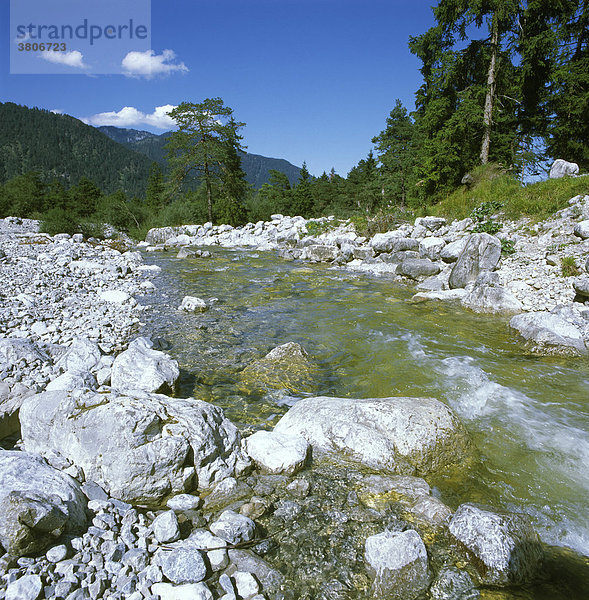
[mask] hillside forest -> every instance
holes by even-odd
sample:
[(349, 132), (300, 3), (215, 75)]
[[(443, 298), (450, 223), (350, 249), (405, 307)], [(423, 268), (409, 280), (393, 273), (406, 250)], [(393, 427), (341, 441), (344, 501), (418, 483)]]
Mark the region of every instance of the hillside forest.
[[(174, 116), (179, 131), (134, 146), (119, 144), (104, 133), (67, 116), (10, 104), (0, 104), (0, 216), (41, 217), (47, 230), (76, 231), (98, 234), (99, 223), (108, 223), (121, 230), (140, 236), (148, 227), (212, 221), (238, 225), (248, 221), (267, 220), (273, 212), (310, 217), (333, 215), (377, 222), (401, 217), (404, 213), (441, 212), (462, 202), (477, 203), (475, 187), (491, 180), (511, 194), (520, 194), (529, 178), (542, 174), (556, 157), (577, 163), (583, 172), (589, 169), (589, 3), (585, 0), (440, 0), (434, 8), (435, 26), (409, 39), (409, 50), (420, 59), (422, 84), (415, 93), (415, 107), (410, 109), (397, 100), (372, 140), (373, 148), (345, 177), (332, 171), (314, 178), (303, 163), (295, 182), (292, 172), (270, 169), (267, 177), (252, 184), (246, 176), (240, 124), (220, 98), (181, 104)], [(221, 119), (206, 121), (212, 107), (219, 110)], [(211, 123), (220, 123), (222, 130), (207, 129)]]

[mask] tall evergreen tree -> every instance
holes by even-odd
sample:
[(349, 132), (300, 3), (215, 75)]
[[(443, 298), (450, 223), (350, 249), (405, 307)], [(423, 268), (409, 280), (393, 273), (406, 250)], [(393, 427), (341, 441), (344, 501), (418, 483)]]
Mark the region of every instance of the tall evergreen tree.
[(177, 193), (189, 175), (196, 174), (206, 187), (208, 218), (213, 222), (213, 184), (221, 178), (222, 168), (228, 157), (227, 150), (228, 144), (233, 144), (237, 150), (242, 150), (237, 131), (246, 124), (233, 120), (233, 110), (225, 105), (221, 98), (208, 98), (199, 103), (184, 102), (168, 113), (175, 121), (179, 129), (172, 134), (167, 145), (169, 162), (171, 169), (171, 194)]
[(164, 178), (162, 170), (159, 164), (154, 161), (151, 165), (147, 184), (146, 195), (146, 203), (149, 209), (155, 213), (159, 213), (165, 204), (165, 193)]

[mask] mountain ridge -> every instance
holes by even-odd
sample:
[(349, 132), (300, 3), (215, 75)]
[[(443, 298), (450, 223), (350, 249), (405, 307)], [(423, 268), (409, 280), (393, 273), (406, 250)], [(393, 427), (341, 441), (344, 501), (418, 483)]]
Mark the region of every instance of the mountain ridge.
[[(167, 132), (156, 134), (141, 130), (130, 128), (120, 128), (113, 126), (98, 126), (97, 129), (115, 141), (128, 148), (147, 156), (154, 161), (165, 167), (165, 151), (164, 147), (172, 132)], [(287, 175), (291, 184), (294, 185), (300, 177), (300, 168), (284, 159), (276, 158), (245, 152), (239, 152), (242, 160), (242, 168), (246, 174), (246, 179), (255, 189), (259, 189), (263, 184), (269, 181), (269, 170), (275, 170), (280, 171)]]

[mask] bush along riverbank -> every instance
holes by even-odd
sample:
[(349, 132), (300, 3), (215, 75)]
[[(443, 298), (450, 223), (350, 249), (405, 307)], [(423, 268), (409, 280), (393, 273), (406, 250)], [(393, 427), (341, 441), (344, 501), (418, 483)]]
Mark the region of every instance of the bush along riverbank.
[[(105, 598), (118, 600), (197, 599), (352, 599), (358, 598), (441, 599), (538, 597), (581, 598), (587, 593), (586, 561), (565, 550), (543, 546), (526, 515), (468, 503), (452, 509), (439, 500), (427, 482), (428, 476), (445, 472), (459, 476), (478, 463), (476, 449), (458, 417), (448, 406), (433, 398), (354, 398), (308, 397), (295, 404), (271, 431), (259, 431), (245, 438), (220, 408), (197, 399), (174, 398), (180, 374), (177, 362), (160, 350), (160, 342), (136, 335), (143, 309), (136, 299), (154, 288), (148, 277), (156, 268), (144, 264), (140, 253), (76, 236), (36, 234), (34, 221), (0, 220), (0, 271), (1, 291), (0, 372), (1, 427), (4, 450), (0, 451), (0, 597), (15, 600)], [(203, 256), (202, 244), (279, 250), (285, 258), (329, 262), (335, 267), (385, 274), (419, 283), (416, 301), (452, 297), (471, 307), (496, 308), (502, 298), (504, 311), (534, 316), (540, 307), (567, 324), (565, 339), (586, 341), (587, 308), (570, 281), (559, 276), (565, 256), (586, 257), (588, 242), (577, 231), (589, 206), (589, 197), (573, 199), (569, 212), (527, 234), (513, 224), (503, 226), (517, 253), (502, 259), (499, 238), (476, 231), (472, 220), (448, 224), (441, 218), (426, 218), (365, 240), (348, 224), (277, 216), (269, 223), (250, 224), (240, 229), (207, 225), (150, 231), (144, 249), (178, 249), (185, 256)], [(278, 347), (247, 370), (247, 377), (279, 377), (283, 373), (312, 378), (313, 365), (300, 345), (291, 343)], [(565, 344), (544, 336), (532, 342), (536, 351), (586, 352), (586, 346)], [(198, 298), (187, 298), (181, 309), (204, 310)], [(546, 293), (555, 306), (543, 305), (536, 292)], [(484, 288), (484, 302), (474, 303), (477, 286)], [(542, 276), (558, 282), (541, 286)], [(537, 246), (541, 259), (527, 252)]]

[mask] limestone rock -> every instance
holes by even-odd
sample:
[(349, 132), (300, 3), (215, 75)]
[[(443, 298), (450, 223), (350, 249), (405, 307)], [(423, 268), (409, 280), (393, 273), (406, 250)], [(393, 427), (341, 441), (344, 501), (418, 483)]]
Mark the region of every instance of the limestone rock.
[(43, 585), (41, 579), (38, 575), (27, 575), (11, 583), (6, 590), (5, 600), (37, 600), (43, 588)]
[(562, 159), (556, 159), (553, 163), (551, 167), (549, 175), (550, 179), (556, 179), (561, 178), (565, 176), (576, 176), (579, 172), (579, 168), (578, 164), (566, 161)]
[(180, 532), (178, 520), (174, 511), (173, 510), (169, 510), (158, 515), (154, 520), (152, 525), (155, 538), (161, 543), (167, 543), (177, 541), (180, 537)]
[(481, 584), (505, 586), (531, 582), (536, 574), (542, 555), (539, 539), (526, 516), (517, 514), (490, 510), (467, 502), (458, 508), (449, 525), (449, 532), (465, 546), (476, 559), (472, 563), (478, 571)]
[(416, 227), (423, 226), (428, 230), (433, 232), (438, 230), (446, 224), (446, 219), (442, 217), (438, 217), (429, 215), (431, 216), (420, 217), (416, 218), (414, 223)]
[(589, 220), (585, 220), (575, 224), (574, 230), (574, 234), (584, 240), (589, 239)]
[(247, 453), (262, 470), (276, 474), (280, 473), (293, 474), (297, 472), (305, 465), (309, 452), (309, 443), (301, 436), (262, 431), (258, 431), (246, 439)]
[(86, 524), (85, 506), (86, 502), (79, 484), (72, 478), (48, 465), (40, 457), (17, 451), (0, 451), (0, 542), (8, 553), (18, 556), (42, 550), (64, 531), (71, 533), (80, 533)]
[(438, 260), (440, 257), (442, 251), (446, 244), (443, 238), (432, 236), (431, 237), (427, 237), (422, 240), (419, 245), (419, 252), (422, 258), (426, 258), (432, 260)]
[(199, 400), (172, 398), (156, 394), (126, 396), (117, 394), (45, 392), (26, 399), (20, 411), (22, 437), (26, 450), (47, 456), (61, 456), (83, 470), (86, 480), (95, 481), (114, 497), (132, 503), (152, 505), (170, 493), (185, 492), (197, 485), (201, 489), (207, 489), (215, 483), (243, 469), (250, 462), (240, 449), (240, 434), (234, 425), (224, 417), (222, 409)]
[(294, 393), (311, 392), (316, 388), (318, 369), (302, 346), (294, 342), (289, 342), (273, 349), (264, 357), (247, 366), (240, 374), (241, 384), (246, 390), (285, 389)]
[(462, 299), (462, 305), (476, 312), (483, 313), (517, 313), (522, 311), (522, 304), (507, 289), (500, 284), (499, 275), (495, 272), (484, 271), (477, 278), (472, 288)]
[(206, 584), (202, 583), (192, 583), (181, 585), (173, 585), (169, 583), (160, 582), (155, 584), (151, 587), (153, 594), (158, 596), (161, 600), (213, 600), (213, 595)]
[(255, 531), (255, 523), (249, 518), (243, 515), (236, 513), (231, 510), (226, 510), (221, 514), (219, 518), (210, 525), (209, 529), (213, 534), (231, 544), (235, 544), (241, 542), (253, 539)]
[(397, 273), (416, 280), (438, 274), (441, 269), (439, 265), (426, 258), (420, 259), (415, 259), (409, 258), (403, 260), (399, 265), (397, 269)]
[(387, 531), (367, 538), (365, 544), (365, 557), (369, 570), (374, 578), (371, 591), (373, 597), (385, 600), (413, 600), (425, 592), (430, 582), (427, 553), (424, 543), (417, 532), (413, 530), (409, 530), (402, 532), (393, 532)]
[(371, 247), (378, 253), (386, 252), (387, 253), (391, 253), (410, 250), (415, 251), (419, 250), (419, 241), (415, 239), (403, 237), (398, 231), (392, 231), (394, 232), (379, 233), (375, 234), (370, 242)]
[(573, 286), (576, 294), (584, 299), (589, 299), (589, 276), (585, 276), (577, 278), (573, 282)]
[(532, 350), (537, 352), (582, 354), (586, 352), (587, 348), (581, 331), (572, 323), (553, 312), (541, 311), (517, 315), (510, 320), (510, 327), (518, 331), (521, 336), (528, 342)]
[(117, 304), (122, 304), (130, 300), (131, 296), (123, 290), (106, 290), (98, 293), (101, 300), (112, 303)]
[(56, 363), (56, 367), (65, 372), (67, 371), (75, 373), (84, 373), (95, 370), (99, 364), (101, 359), (101, 351), (96, 343), (82, 337), (78, 337), (72, 343), (66, 352)]
[(205, 312), (208, 308), (207, 304), (203, 299), (196, 297), (189, 296), (185, 296), (182, 301), (180, 306), (178, 307), (180, 311), (181, 310), (188, 312)]
[(333, 245), (329, 245), (313, 244), (305, 248), (303, 253), (302, 258), (313, 262), (331, 262), (337, 258), (339, 254), (339, 250), (337, 246)]
[(468, 241), (469, 237), (464, 237), (457, 240), (447, 244), (440, 252), (440, 257), (444, 262), (449, 263), (455, 263), (464, 249)]
[(207, 569), (202, 555), (191, 541), (183, 541), (172, 544), (172, 549), (160, 552), (157, 557), (157, 562), (161, 566), (163, 573), (172, 583), (176, 584), (197, 583), (201, 581), (206, 577)]
[(275, 428), (275, 432), (301, 435), (307, 439), (312, 446), (331, 452), (340, 452), (349, 458), (358, 461), (376, 469), (383, 469), (400, 474), (409, 475), (432, 473), (454, 464), (462, 464), (470, 455), (472, 448), (468, 434), (454, 413), (444, 404), (432, 398), (388, 398), (358, 399), (323, 397), (301, 399), (284, 415)]
[(135, 390), (141, 390), (147, 392), (170, 392), (174, 390), (179, 376), (179, 367), (176, 361), (164, 353), (153, 349), (154, 344), (149, 338), (139, 337), (129, 344), (128, 349), (118, 355), (114, 361), (111, 374), (111, 384), (114, 389), (120, 392), (125, 392)]
[(501, 254), (501, 243), (497, 237), (484, 233), (475, 233), (470, 236), (467, 241), (463, 250), (455, 264), (451, 272), (449, 280), (449, 286), (451, 289), (464, 287), (469, 283), (476, 280), (479, 274), (484, 271), (491, 271), (495, 269), (499, 261)]

